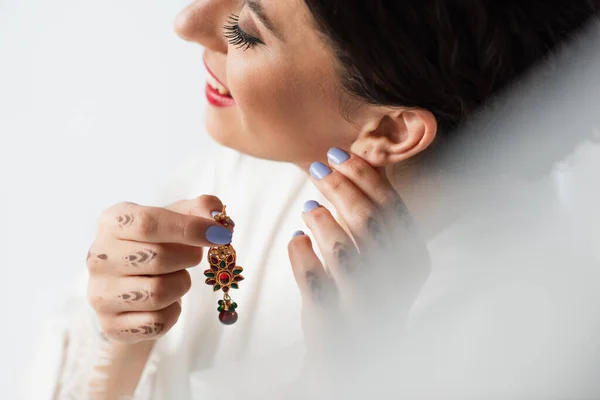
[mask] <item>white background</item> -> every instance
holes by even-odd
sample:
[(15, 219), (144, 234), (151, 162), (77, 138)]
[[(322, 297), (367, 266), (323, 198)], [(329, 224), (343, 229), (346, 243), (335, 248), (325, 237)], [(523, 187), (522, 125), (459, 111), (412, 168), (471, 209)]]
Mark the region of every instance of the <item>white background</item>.
[(178, 11), (186, 5), (186, 1), (132, 0), (51, 0), (0, 0), (0, 266), (2, 273), (0, 284), (1, 317), (0, 322), (0, 399), (18, 399), (15, 389), (33, 352), (32, 345), (38, 338), (43, 317), (58, 308), (76, 277), (85, 271), (85, 257), (95, 232), (95, 220), (102, 210), (119, 201), (150, 202), (179, 163), (208, 144), (203, 130), (204, 82), (201, 47), (178, 40), (173, 30), (173, 21)]

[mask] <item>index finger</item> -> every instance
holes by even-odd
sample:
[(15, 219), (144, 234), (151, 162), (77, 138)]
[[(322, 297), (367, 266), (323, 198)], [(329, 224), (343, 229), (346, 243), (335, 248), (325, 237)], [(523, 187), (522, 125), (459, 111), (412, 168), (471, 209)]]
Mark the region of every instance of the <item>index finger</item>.
[(327, 155), (332, 168), (341, 173), (382, 210), (386, 217), (386, 220), (394, 224), (394, 229), (413, 231), (414, 223), (406, 205), (401, 197), (386, 176), (384, 172), (373, 167), (365, 160), (354, 154), (348, 153), (338, 148), (331, 148)]
[(366, 161), (357, 155), (348, 153), (341, 149), (337, 148), (331, 148), (327, 154), (330, 165), (336, 170), (344, 175), (349, 180), (360, 190), (374, 203), (381, 209), (385, 210), (399, 203), (403, 203), (402, 199), (385, 176)]
[(121, 203), (105, 212), (99, 222), (113, 235), (118, 239), (150, 243), (176, 243), (194, 246), (204, 247), (219, 246), (229, 244), (232, 238), (232, 231), (214, 220), (197, 216), (181, 214), (164, 208), (142, 206), (131, 203)]

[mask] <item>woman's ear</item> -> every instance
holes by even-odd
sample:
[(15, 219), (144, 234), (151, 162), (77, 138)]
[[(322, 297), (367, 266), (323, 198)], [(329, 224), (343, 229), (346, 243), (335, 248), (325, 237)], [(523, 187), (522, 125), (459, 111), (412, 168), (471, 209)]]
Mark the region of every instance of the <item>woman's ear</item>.
[(380, 114), (366, 125), (352, 146), (351, 151), (360, 156), (375, 167), (380, 167), (401, 162), (411, 158), (428, 148), (436, 137), (437, 131), (437, 120), (429, 110), (418, 109), (400, 109), (388, 110), (384, 114)]

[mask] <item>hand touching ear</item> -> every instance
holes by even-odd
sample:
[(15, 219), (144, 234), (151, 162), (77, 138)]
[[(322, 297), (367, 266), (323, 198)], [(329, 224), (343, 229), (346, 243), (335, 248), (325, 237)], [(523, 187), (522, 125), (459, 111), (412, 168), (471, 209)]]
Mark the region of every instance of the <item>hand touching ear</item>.
[(309, 345), (322, 341), (325, 336), (322, 330), (334, 324), (343, 324), (344, 333), (348, 333), (348, 326), (360, 329), (367, 322), (383, 318), (393, 321), (395, 326), (402, 326), (421, 288), (429, 274), (430, 264), (426, 244), (419, 237), (404, 202), (385, 177), (360, 157), (335, 148), (328, 152), (329, 165), (314, 163), (310, 170), (315, 185), (332, 204), (339, 218), (335, 218), (331, 211), (312, 200), (304, 204), (303, 217), (324, 259), (324, 265), (315, 253), (311, 239), (301, 232), (297, 232), (289, 245), (289, 254), (295, 277), (303, 297), (304, 311), (304, 327)]

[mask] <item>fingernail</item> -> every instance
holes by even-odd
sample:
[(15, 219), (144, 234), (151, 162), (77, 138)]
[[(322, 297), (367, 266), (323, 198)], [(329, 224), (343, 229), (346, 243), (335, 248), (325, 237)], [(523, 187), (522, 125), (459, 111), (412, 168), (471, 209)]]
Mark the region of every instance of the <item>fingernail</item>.
[(297, 230), (299, 231), (294, 232), (293, 237), (294, 238), (301, 236), (303, 236), (306, 234), (301, 230)]
[(320, 205), (317, 201), (311, 200), (304, 203), (303, 210), (304, 213), (308, 213), (321, 206)]
[[(215, 216), (219, 215), (223, 211), (212, 211), (211, 214), (212, 217), (215, 218)], [(231, 224), (234, 228), (235, 227), (235, 223), (230, 217)]]
[(315, 162), (310, 166), (309, 171), (312, 176), (318, 180), (320, 180), (326, 177), (332, 173), (332, 171), (329, 167), (324, 164), (320, 162)]
[(334, 164), (341, 164), (345, 162), (350, 159), (350, 155), (346, 152), (339, 148), (335, 147), (331, 149), (330, 149), (327, 154), (328, 159)]
[(210, 242), (214, 244), (221, 245), (225, 245), (230, 243), (232, 239), (232, 232), (228, 229), (223, 226), (219, 225), (215, 225), (209, 227), (206, 232), (206, 239)]

